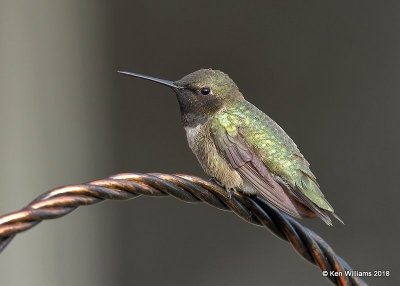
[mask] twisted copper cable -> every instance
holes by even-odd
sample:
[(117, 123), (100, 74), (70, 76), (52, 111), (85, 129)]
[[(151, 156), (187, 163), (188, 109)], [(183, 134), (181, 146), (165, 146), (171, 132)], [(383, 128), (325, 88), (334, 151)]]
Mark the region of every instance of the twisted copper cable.
[[(153, 196), (165, 196), (170, 195), (189, 203), (205, 202), (212, 206), (222, 210), (232, 211), (245, 220), (255, 225), (264, 226), (277, 236), (291, 243), (297, 252), (308, 261), (316, 265), (323, 271), (334, 271), (341, 272), (353, 270), (341, 257), (340, 258), (322, 238), (290, 217), (281, 212), (262, 199), (249, 197), (239, 192), (228, 193), (221, 187), (197, 177), (179, 174), (173, 175), (154, 173), (147, 174), (127, 173), (113, 176), (109, 178), (90, 182), (85, 184), (66, 186), (51, 190), (41, 195), (24, 208), (18, 211), (0, 217), (0, 252), (6, 247), (16, 234), (29, 229), (46, 219), (54, 219), (65, 215), (75, 210), (78, 206), (94, 204), (108, 199), (115, 200), (128, 200), (142, 195)], [(367, 285), (359, 277), (337, 276), (327, 276), (335, 285)]]

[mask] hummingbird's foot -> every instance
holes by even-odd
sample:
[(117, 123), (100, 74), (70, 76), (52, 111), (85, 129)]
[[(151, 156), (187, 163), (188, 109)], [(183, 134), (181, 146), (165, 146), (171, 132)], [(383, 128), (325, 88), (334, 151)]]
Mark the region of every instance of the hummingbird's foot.
[(228, 195), (228, 198), (231, 199), (232, 197), (232, 192), (236, 191), (235, 188), (225, 188), (226, 191)]
[(229, 199), (233, 198), (232, 197), (232, 192), (235, 191), (235, 188), (228, 188), (223, 185), (219, 180), (214, 177), (212, 177), (208, 180), (211, 182), (215, 184), (216, 184), (222, 188), (224, 188), (226, 191)]
[(214, 177), (212, 177), (208, 180), (211, 182), (218, 185), (219, 186), (223, 188), (225, 188), (223, 184), (217, 179)]

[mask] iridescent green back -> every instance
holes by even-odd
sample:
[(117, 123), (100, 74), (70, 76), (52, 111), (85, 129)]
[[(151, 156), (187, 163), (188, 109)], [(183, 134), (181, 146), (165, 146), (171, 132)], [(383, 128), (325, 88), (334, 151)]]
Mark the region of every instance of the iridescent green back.
[(309, 164), (300, 152), (296, 145), (280, 126), (256, 107), (247, 101), (242, 101), (236, 102), (216, 114), (214, 118), (214, 128), (224, 128), (231, 136), (235, 136), (239, 132), (243, 135), (249, 145), (260, 157), (269, 170), (283, 179), (293, 188), (299, 190), (314, 203), (321, 208), (331, 211), (334, 211), (328, 202), (327, 202), (319, 188), (314, 175), (309, 168)]

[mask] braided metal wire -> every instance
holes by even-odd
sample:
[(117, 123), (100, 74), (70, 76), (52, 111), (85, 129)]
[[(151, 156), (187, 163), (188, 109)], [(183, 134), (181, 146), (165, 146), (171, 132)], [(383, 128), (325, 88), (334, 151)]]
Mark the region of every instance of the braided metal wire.
[[(221, 210), (232, 211), (240, 217), (250, 223), (268, 228), (276, 236), (291, 243), (297, 252), (308, 261), (316, 265), (323, 271), (335, 271), (343, 273), (353, 269), (340, 257), (331, 248), (321, 237), (292, 218), (279, 211), (263, 199), (250, 197), (235, 191), (230, 194), (218, 185), (194, 176), (178, 174), (174, 175), (154, 173), (145, 174), (133, 173), (126, 173), (113, 176), (106, 179), (98, 180), (83, 184), (60, 187), (49, 191), (41, 195), (24, 208), (18, 211), (0, 217), (0, 253), (17, 234), (29, 229), (46, 219), (52, 219), (61, 217), (71, 212), (80, 206), (94, 204), (106, 200), (128, 200), (142, 195), (151, 196), (165, 196), (170, 195), (189, 203), (204, 202)], [(335, 277), (327, 275), (330, 281), (337, 285), (367, 285), (360, 278), (343, 275)]]

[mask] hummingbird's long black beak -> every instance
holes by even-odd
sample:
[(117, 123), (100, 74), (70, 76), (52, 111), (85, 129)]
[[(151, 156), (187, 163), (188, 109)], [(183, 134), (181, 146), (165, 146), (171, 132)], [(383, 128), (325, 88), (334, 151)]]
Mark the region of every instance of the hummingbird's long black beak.
[(182, 87), (175, 85), (173, 81), (172, 81), (161, 79), (156, 78), (140, 74), (123, 71), (117, 71), (118, 73), (139, 78), (155, 82), (168, 86), (173, 87), (171, 88), (181, 89)]

